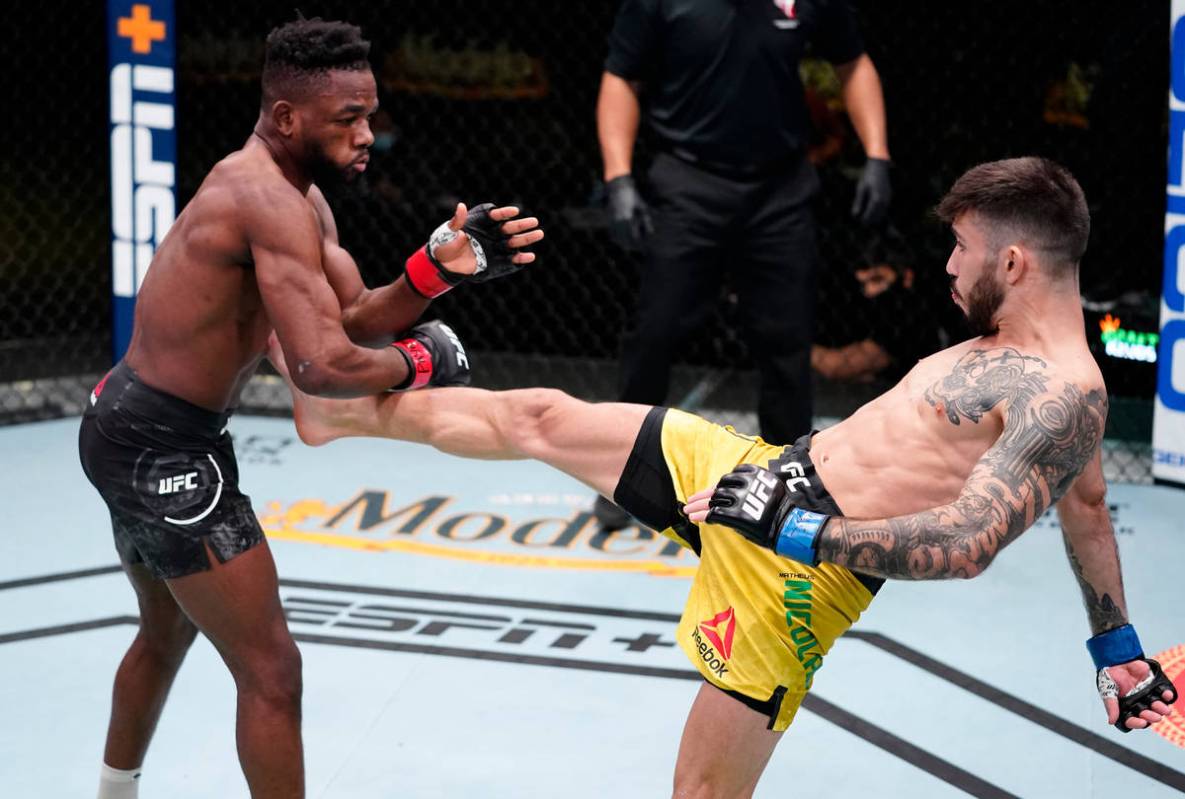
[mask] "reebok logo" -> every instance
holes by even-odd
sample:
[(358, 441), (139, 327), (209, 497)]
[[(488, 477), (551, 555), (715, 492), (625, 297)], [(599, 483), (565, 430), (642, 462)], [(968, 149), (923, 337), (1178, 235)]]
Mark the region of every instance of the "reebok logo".
[(90, 396), (90, 403), (92, 406), (97, 404), (97, 400), (103, 390), (105, 384), (111, 373), (104, 375), (104, 376), (94, 388)]
[(727, 661), (730, 659), (735, 630), (735, 616), (733, 607), (728, 609), (701, 623), (692, 630), (692, 638), (701, 660), (721, 679), (728, 672)]
[(776, 19), (772, 22), (776, 28), (786, 30), (792, 30), (798, 28), (800, 20), (797, 17), (796, 0), (773, 0), (773, 4), (784, 14), (785, 19)]
[(699, 628), (719, 653), (725, 662), (730, 659), (732, 646), (735, 630), (735, 615), (733, 607), (728, 608), (711, 619), (701, 622)]
[(743, 512), (757, 522), (761, 521), (771, 495), (770, 492), (777, 483), (777, 478), (766, 471), (758, 471), (755, 476), (756, 480), (745, 497), (742, 508)]
[(182, 491), (191, 491), (198, 488), (196, 480), (198, 473), (195, 471), (160, 479), (158, 487), (158, 495), (166, 495), (176, 493)]

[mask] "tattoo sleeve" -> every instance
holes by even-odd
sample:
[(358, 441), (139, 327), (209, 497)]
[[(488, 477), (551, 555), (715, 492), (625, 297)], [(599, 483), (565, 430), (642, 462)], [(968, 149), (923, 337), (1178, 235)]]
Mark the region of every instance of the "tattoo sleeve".
[(1101, 391), (1084, 392), (1075, 385), (1050, 379), (1044, 362), (1007, 348), (974, 351), (963, 358), (949, 375), (926, 392), (927, 402), (945, 411), (949, 424), (978, 423), (987, 411), (1006, 400), (1005, 427), (998, 440), (976, 464), (958, 497), (949, 504), (908, 515), (878, 520), (831, 519), (818, 538), (819, 558), (868, 574), (901, 579), (938, 579), (975, 576), (985, 569), (1002, 548), (1014, 540), (1063, 495), (1097, 450), (1103, 434), (1107, 402)]
[[(1085, 553), (1080, 557), (1076, 550), (1086, 548), (1080, 541), (1076, 541), (1064, 527), (1063, 534), (1069, 563), (1081, 589), (1092, 634), (1097, 634), (1127, 624), (1127, 614), (1121, 605), (1123, 601), (1122, 580), (1118, 566), (1119, 558), (1113, 535), (1107, 543), (1100, 541), (1093, 548), (1099, 551)], [(1110, 592), (1095, 586), (1111, 581), (1116, 586), (1117, 602)], [(1106, 577), (1101, 572), (1108, 572)]]

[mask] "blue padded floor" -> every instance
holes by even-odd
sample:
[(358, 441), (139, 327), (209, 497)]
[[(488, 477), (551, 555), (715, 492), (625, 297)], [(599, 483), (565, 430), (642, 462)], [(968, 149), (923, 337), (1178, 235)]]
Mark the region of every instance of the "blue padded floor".
[[(290, 420), (243, 417), (232, 422), (245, 487), (266, 527), (281, 576), (281, 594), (304, 658), (304, 733), (309, 797), (659, 797), (668, 795), (680, 731), (700, 679), (672, 640), (695, 560), (646, 529), (599, 536), (585, 513), (593, 493), (540, 463), (464, 461), (400, 441), (350, 440), (311, 450), (296, 441)], [(1056, 524), (1048, 517), (1011, 547), (984, 577), (968, 582), (887, 585), (855, 630), (838, 642), (756, 791), (760, 797), (1167, 797), (1185, 793), (1185, 723), (1163, 736), (1150, 732), (1122, 735), (1105, 725), (1085, 648), (1086, 620)], [(134, 632), (136, 608), (132, 591), (119, 571), (104, 507), (76, 462), (76, 418), (0, 429), (0, 503), (0, 798), (94, 796), (115, 669)], [(247, 796), (234, 751), (234, 685), (211, 646), (199, 639), (182, 669), (145, 764), (140, 796), (176, 799)], [(1185, 622), (1181, 612), (1185, 493), (1164, 487), (1116, 485), (1110, 488), (1131, 611), (1149, 654), (1166, 652), (1185, 673)]]

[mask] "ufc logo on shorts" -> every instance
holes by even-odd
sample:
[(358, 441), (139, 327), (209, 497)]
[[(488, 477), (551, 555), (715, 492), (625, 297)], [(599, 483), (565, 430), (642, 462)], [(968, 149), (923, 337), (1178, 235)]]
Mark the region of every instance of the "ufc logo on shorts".
[(469, 368), (466, 353), (463, 346), (453, 330), (447, 325), (441, 323), (440, 328), (450, 340), (455, 348), (456, 358), (458, 367)]
[(158, 494), (163, 495), (176, 493), (184, 490), (189, 492), (198, 488), (196, 480), (198, 472), (188, 472), (190, 473), (180, 474), (165, 478), (160, 480), (158, 487)]
[(784, 474), (789, 475), (789, 479), (784, 481), (789, 491), (793, 492), (797, 490), (796, 485), (800, 484), (804, 486), (809, 486), (810, 482), (805, 476), (804, 470), (800, 462), (790, 461), (781, 465), (779, 470)]
[(770, 492), (777, 483), (777, 478), (765, 472), (756, 472), (756, 483), (747, 494), (743, 503), (742, 510), (755, 521), (760, 521), (764, 513), (770, 497)]

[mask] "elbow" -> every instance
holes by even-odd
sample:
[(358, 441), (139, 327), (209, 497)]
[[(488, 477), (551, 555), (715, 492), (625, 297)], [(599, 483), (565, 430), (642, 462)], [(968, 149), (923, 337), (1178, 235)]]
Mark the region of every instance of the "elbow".
[(329, 372), (325, 367), (309, 360), (298, 360), (290, 372), (293, 384), (302, 392), (312, 396), (324, 396), (333, 387), (333, 381)]
[(332, 357), (322, 354), (318, 357), (297, 359), (290, 371), (293, 383), (304, 393), (312, 396), (332, 398), (344, 398), (357, 395), (349, 384), (346, 372), (337, 365)]
[(968, 532), (960, 536), (958, 542), (948, 550), (946, 577), (952, 579), (970, 580), (981, 576), (995, 560), (1001, 547), (997, 536), (973, 532)]
[(977, 559), (952, 559), (949, 570), (946, 576), (950, 579), (969, 580), (976, 578), (983, 574), (994, 559), (994, 557), (986, 557)]
[(961, 579), (968, 580), (973, 579), (983, 574), (986, 570), (991, 561), (979, 564), (973, 564), (959, 569), (953, 572), (950, 576), (955, 579)]

